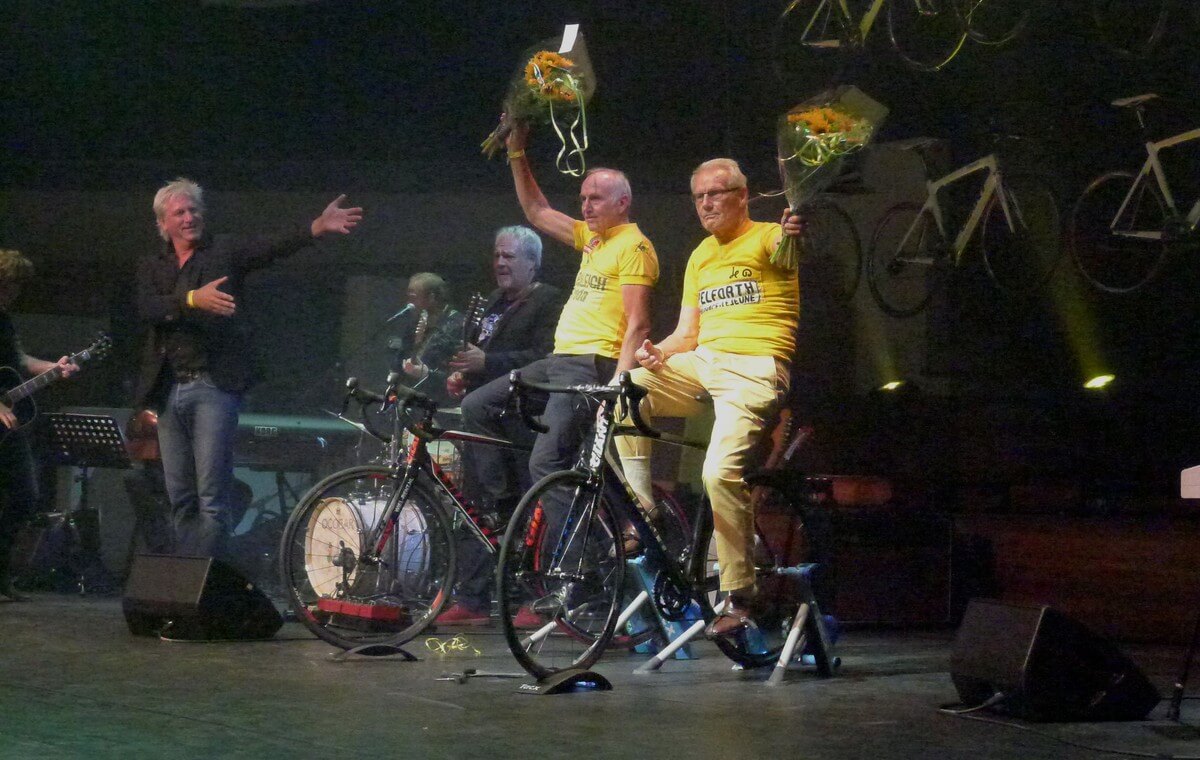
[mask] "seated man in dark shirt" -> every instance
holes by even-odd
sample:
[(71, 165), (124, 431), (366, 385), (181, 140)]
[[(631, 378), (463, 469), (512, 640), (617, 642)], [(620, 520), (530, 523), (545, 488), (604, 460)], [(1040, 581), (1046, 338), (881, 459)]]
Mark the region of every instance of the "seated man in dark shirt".
[[(551, 353), (563, 296), (560, 290), (536, 280), (541, 266), (542, 241), (535, 231), (523, 226), (509, 226), (497, 231), (492, 258), (497, 289), (489, 295), (476, 337), (451, 360), (447, 391), (457, 397)], [(464, 454), (465, 492), (486, 511), (511, 511), (513, 504), (497, 504), (499, 489), (514, 481), (523, 492), (528, 485), (528, 454), (516, 450), (480, 445), (466, 447)], [(485, 624), (492, 582), (492, 562), (478, 541), (460, 541), (459, 570), (453, 605), (437, 619), (444, 624)], [(532, 444), (533, 433), (516, 417), (506, 423), (505, 435), (510, 440)]]

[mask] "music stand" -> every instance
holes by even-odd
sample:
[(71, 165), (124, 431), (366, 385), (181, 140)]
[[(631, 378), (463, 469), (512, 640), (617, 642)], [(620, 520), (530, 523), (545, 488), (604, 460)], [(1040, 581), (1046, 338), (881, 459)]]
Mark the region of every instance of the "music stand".
[[(99, 517), (88, 505), (89, 469), (96, 467), (128, 469), (131, 465), (123, 433), (116, 419), (108, 415), (67, 413), (50, 413), (45, 416), (49, 423), (50, 443), (56, 464), (80, 468), (80, 500), (71, 518), (79, 534), (81, 556), (82, 560), (78, 582), (80, 593), (88, 591), (87, 571), (93, 568), (103, 569), (100, 558)], [(98, 586), (111, 586), (111, 582), (102, 580)]]

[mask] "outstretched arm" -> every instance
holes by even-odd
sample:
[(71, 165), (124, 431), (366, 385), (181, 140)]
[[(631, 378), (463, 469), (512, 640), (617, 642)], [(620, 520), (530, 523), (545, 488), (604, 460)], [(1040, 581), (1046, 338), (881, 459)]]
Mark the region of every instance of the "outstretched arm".
[(529, 129), (527, 124), (516, 123), (506, 140), (510, 165), (519, 202), (528, 221), (536, 228), (559, 241), (574, 247), (574, 230), (575, 220), (566, 214), (552, 208), (545, 197), (533, 176), (525, 150), (527, 146)]

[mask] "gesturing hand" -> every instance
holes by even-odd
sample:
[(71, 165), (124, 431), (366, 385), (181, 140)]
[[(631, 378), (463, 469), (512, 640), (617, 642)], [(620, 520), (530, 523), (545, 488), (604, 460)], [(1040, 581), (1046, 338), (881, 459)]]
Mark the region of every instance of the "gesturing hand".
[(228, 276), (222, 276), (193, 291), (192, 295), (191, 304), (196, 308), (214, 315), (228, 317), (233, 316), (236, 310), (236, 304), (233, 296), (217, 288), (228, 280)]
[(643, 367), (654, 372), (663, 366), (664, 356), (663, 352), (646, 339), (640, 347), (635, 350), (634, 358)]
[(342, 234), (348, 234), (353, 227), (362, 219), (363, 212), (361, 207), (343, 208), (339, 205), (346, 199), (346, 194), (341, 194), (329, 204), (318, 218), (314, 220), (311, 226), (311, 232), (314, 237), (319, 237), (328, 232), (336, 232)]

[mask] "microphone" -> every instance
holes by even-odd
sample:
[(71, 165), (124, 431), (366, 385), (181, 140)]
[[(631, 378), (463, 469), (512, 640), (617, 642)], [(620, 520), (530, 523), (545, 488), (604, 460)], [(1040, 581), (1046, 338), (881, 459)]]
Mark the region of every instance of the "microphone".
[(384, 324), (388, 324), (400, 318), (413, 310), (416, 307), (410, 303), (388, 318)]

